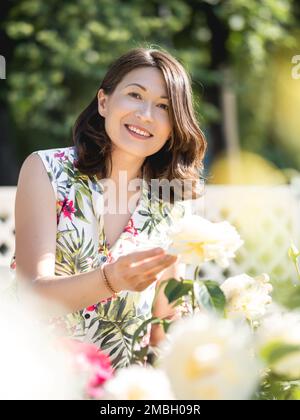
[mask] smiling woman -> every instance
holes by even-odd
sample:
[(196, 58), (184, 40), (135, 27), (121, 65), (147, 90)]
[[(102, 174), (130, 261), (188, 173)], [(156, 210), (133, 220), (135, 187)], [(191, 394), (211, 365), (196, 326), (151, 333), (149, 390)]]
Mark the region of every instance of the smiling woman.
[[(190, 77), (182, 66), (173, 56), (161, 50), (138, 48), (130, 51), (122, 56), (112, 64), (102, 82), (96, 96), (79, 117), (75, 125), (73, 139), (78, 149), (79, 155), (78, 168), (84, 173), (90, 175), (97, 175), (99, 179), (109, 177), (114, 168), (111, 150), (116, 146), (136, 157), (135, 162), (139, 162), (133, 169), (133, 178), (138, 172), (137, 167), (142, 165), (145, 178), (148, 182), (152, 179), (183, 180), (196, 181), (191, 187), (190, 197), (197, 198), (198, 194), (196, 184), (203, 168), (202, 164), (206, 148), (206, 141), (196, 119), (192, 102), (192, 94)], [(140, 130), (152, 134), (151, 137), (134, 136), (128, 129), (129, 124), (133, 130)], [(132, 139), (148, 140), (141, 142), (136, 142)], [(174, 197), (171, 191), (171, 203)]]
[[(167, 201), (162, 200), (159, 193), (153, 201), (150, 180), (164, 180), (195, 181), (190, 190), (190, 198), (196, 195), (206, 144), (205, 140), (194, 115), (189, 77), (180, 63), (168, 53), (158, 50), (138, 48), (130, 51), (116, 60), (108, 70), (94, 99), (80, 115), (75, 124), (73, 134), (74, 146), (33, 152), (23, 163), (18, 182), (15, 213), (16, 243), (15, 265), (18, 284), (26, 285), (40, 297), (61, 304), (51, 309), (51, 322), (73, 338), (94, 343), (111, 357), (112, 364), (116, 369), (130, 364), (132, 339), (137, 328), (151, 316), (171, 317), (175, 316), (161, 290), (153, 306), (155, 293), (163, 279), (176, 276), (179, 270), (176, 257), (167, 254), (164, 249), (168, 246), (168, 229), (185, 214), (189, 200), (175, 199), (175, 194)], [(163, 336), (157, 326), (148, 333), (147, 340), (159, 341)], [(131, 186), (132, 181), (140, 181), (138, 194), (133, 196)], [(110, 207), (111, 202), (119, 205), (117, 211), (106, 211), (106, 198)], [(134, 202), (133, 211), (129, 210), (130, 202)]]
[[(164, 79), (161, 73), (157, 68), (149, 67), (131, 70), (116, 87), (113, 93), (109, 95), (105, 94), (105, 90), (101, 87), (98, 93), (98, 112), (105, 120), (105, 130), (112, 142), (115, 149), (122, 150), (122, 160), (125, 153), (128, 159), (134, 159), (135, 164), (141, 167), (145, 159), (159, 151), (163, 147), (170, 137), (172, 129), (171, 119), (167, 109), (162, 108), (162, 104), (167, 108), (167, 99), (162, 99), (161, 95), (166, 97), (166, 93), (160, 94), (166, 90)], [(145, 88), (141, 83), (148, 86)]]

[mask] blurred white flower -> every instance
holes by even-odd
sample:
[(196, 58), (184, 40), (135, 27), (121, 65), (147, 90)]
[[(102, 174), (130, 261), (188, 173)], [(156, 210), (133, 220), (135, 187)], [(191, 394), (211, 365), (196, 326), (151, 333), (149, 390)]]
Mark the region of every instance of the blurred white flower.
[(224, 268), (229, 265), (228, 258), (234, 258), (236, 251), (243, 243), (236, 229), (227, 221), (216, 223), (211, 222), (197, 215), (189, 215), (178, 222), (176, 226), (169, 233), (169, 237), (172, 242), (169, 247), (168, 253), (176, 255), (181, 254), (181, 262), (188, 264), (198, 265), (204, 262), (215, 260), (217, 264)]
[(71, 357), (57, 345), (56, 338), (42, 323), (38, 318), (40, 314), (36, 313), (30, 306), (2, 298), (0, 300), (0, 328), (2, 337), (0, 349), (0, 399), (19, 399), (23, 400), (56, 399), (76, 399), (81, 398), (81, 390), (77, 383), (75, 376), (69, 367), (68, 359)]
[(170, 380), (176, 399), (207, 399), (211, 400), (242, 399), (250, 398), (256, 387), (258, 380), (258, 372), (260, 365), (251, 352), (252, 344), (252, 336), (250, 330), (246, 325), (229, 320), (218, 318), (210, 314), (199, 314), (178, 321), (170, 327), (170, 333), (167, 338), (161, 345), (161, 353), (159, 365), (166, 373)]
[(269, 315), (264, 318), (257, 332), (257, 344), (259, 353), (264, 354), (269, 353), (272, 348), (276, 351), (272, 354), (278, 353), (278, 347), (289, 351), (284, 356), (272, 358), (273, 359), (269, 366), (274, 373), (281, 375), (289, 379), (300, 379), (300, 311), (287, 312), (283, 309), (269, 314)]
[(164, 399), (169, 401), (174, 399), (169, 381), (164, 372), (150, 367), (143, 367), (136, 365), (132, 365), (127, 368), (120, 369), (116, 371), (115, 377), (109, 380), (104, 384), (103, 389), (104, 394), (103, 399), (116, 400), (160, 400)]
[(225, 281), (220, 286), (226, 297), (227, 304), (226, 305), (226, 315), (231, 318), (238, 317), (245, 318), (250, 321), (257, 321), (266, 313), (267, 307), (272, 301), (270, 294), (272, 291), (272, 285), (269, 283), (270, 279), (267, 274), (264, 273), (255, 277), (251, 277), (246, 274), (242, 274), (229, 278)]

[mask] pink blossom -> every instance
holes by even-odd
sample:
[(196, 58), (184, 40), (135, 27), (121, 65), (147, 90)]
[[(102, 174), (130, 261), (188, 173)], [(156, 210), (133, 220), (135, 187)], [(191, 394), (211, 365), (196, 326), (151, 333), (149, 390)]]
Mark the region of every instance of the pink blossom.
[(72, 214), (75, 213), (76, 210), (75, 209), (73, 206), (73, 201), (71, 200), (69, 200), (65, 197), (63, 201), (60, 201), (58, 202), (61, 207), (62, 207), (62, 210), (61, 210), (64, 216), (64, 217), (68, 217), (71, 221), (72, 219)]
[(54, 154), (54, 157), (57, 158), (64, 160), (64, 161), (68, 159), (68, 158), (69, 157), (65, 156), (65, 152), (58, 152)]
[(125, 227), (123, 232), (127, 232), (132, 234), (133, 236), (137, 236), (138, 234), (138, 232), (136, 228), (134, 227), (133, 220), (131, 217), (130, 219), (126, 227)]
[(61, 343), (65, 349), (69, 350), (74, 357), (74, 366), (76, 371), (83, 372), (87, 371), (91, 372), (86, 388), (86, 392), (89, 397), (96, 398), (100, 397), (102, 394), (102, 385), (113, 376), (113, 369), (109, 357), (98, 349), (96, 345), (82, 342), (70, 339), (62, 339)]
[(97, 309), (97, 305), (93, 305), (86, 308), (86, 310), (90, 312), (91, 312)]

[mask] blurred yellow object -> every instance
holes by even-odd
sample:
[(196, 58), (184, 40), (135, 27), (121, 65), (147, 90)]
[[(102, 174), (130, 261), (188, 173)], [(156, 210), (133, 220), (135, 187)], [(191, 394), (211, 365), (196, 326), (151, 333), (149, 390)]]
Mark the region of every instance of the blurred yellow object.
[(249, 185), (278, 185), (287, 183), (287, 178), (274, 164), (254, 153), (246, 151), (241, 151), (241, 152), (231, 157), (225, 156), (216, 159), (211, 168), (208, 180), (209, 184), (229, 184), (240, 185), (244, 184)]
[(293, 78), (293, 67), (296, 68), (296, 64), (292, 64), (292, 58), (299, 56), (295, 53), (300, 51), (300, 31), (296, 34), (297, 46), (291, 51), (279, 51), (275, 61), (275, 71), (273, 97), (273, 107), (272, 124), (274, 132), (281, 146), (285, 148), (288, 152), (293, 154), (294, 159), (298, 166), (300, 165), (300, 136), (299, 138), (300, 126), (299, 110), (300, 108), (300, 79)]

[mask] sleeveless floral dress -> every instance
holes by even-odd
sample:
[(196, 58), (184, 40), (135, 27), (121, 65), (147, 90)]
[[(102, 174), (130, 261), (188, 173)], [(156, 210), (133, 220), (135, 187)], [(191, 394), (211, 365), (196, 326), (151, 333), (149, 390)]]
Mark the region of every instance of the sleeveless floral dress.
[[(178, 202), (173, 206), (160, 200), (150, 202), (150, 197), (147, 183), (143, 180), (141, 194), (137, 205), (127, 225), (111, 249), (105, 238), (103, 218), (103, 199), (104, 191), (103, 186), (96, 176), (90, 177), (81, 173), (76, 167), (77, 154), (75, 146), (61, 148), (36, 151), (43, 163), (48, 175), (56, 196), (57, 224), (55, 275), (72, 275), (91, 270), (96, 268), (105, 262), (111, 262), (115, 260), (121, 255), (141, 249), (159, 246), (164, 247), (168, 245), (168, 229), (189, 210), (188, 201)], [(95, 295), (95, 304), (91, 306), (59, 318), (51, 319), (51, 324), (63, 331), (63, 335), (83, 341), (96, 344), (99, 349), (110, 356), (111, 363), (114, 368), (124, 367), (130, 364), (132, 340), (134, 334), (138, 327), (146, 320), (151, 317), (151, 311), (155, 290), (155, 282), (142, 292), (125, 291), (121, 292), (118, 297), (106, 299), (99, 301)], [(11, 262), (12, 271), (16, 268), (17, 262), (14, 255)], [(149, 329), (146, 340), (150, 337)]]

